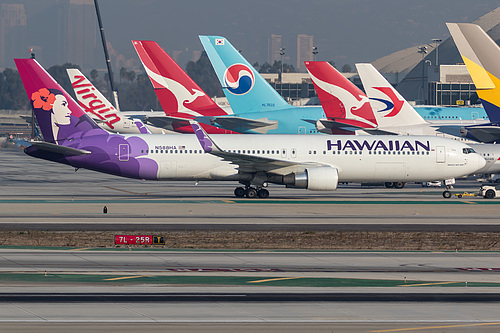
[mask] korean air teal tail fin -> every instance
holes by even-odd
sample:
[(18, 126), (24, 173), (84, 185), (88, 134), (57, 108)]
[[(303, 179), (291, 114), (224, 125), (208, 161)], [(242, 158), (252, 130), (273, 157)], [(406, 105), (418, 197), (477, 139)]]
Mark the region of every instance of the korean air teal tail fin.
[(221, 84), (226, 97), (232, 109), (235, 114), (241, 114), (250, 112), (269, 111), (284, 109), (291, 107), (277, 92), (231, 44), (226, 38), (218, 36), (199, 36), (200, 39)]

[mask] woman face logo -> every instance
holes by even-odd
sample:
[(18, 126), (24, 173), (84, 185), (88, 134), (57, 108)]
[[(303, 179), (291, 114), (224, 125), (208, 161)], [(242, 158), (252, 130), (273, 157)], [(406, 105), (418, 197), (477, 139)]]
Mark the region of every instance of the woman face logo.
[(63, 95), (56, 95), (55, 101), (54, 101), (52, 110), (54, 123), (55, 123), (59, 125), (67, 125), (71, 123), (70, 117), (71, 111), (68, 107), (68, 103), (66, 99)]

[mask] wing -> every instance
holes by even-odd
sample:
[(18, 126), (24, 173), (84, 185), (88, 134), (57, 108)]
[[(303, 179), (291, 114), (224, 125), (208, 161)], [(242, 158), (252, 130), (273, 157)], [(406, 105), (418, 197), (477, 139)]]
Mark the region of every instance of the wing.
[(311, 163), (295, 162), (258, 156), (241, 154), (225, 151), (218, 146), (211, 139), (196, 121), (191, 121), (191, 125), (204, 151), (213, 155), (220, 157), (224, 160), (236, 165), (240, 171), (245, 173), (268, 172), (281, 175), (286, 175), (292, 172), (300, 172), (309, 167), (320, 166), (332, 166), (319, 163)]
[(91, 153), (91, 151), (73, 148), (59, 145), (47, 142), (35, 141), (30, 141), (29, 143), (34, 147), (40, 150), (42, 150), (60, 154), (73, 156), (86, 155)]

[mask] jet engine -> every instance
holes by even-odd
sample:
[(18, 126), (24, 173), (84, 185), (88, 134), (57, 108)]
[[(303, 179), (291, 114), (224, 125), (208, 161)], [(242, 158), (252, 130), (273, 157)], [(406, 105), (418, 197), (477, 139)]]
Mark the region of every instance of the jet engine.
[(338, 170), (335, 168), (326, 166), (324, 167), (317, 167), (307, 168), (305, 172), (297, 173), (292, 173), (287, 175), (283, 177), (283, 183), (289, 187), (304, 188), (309, 190), (320, 191), (329, 191), (336, 190), (338, 185)]

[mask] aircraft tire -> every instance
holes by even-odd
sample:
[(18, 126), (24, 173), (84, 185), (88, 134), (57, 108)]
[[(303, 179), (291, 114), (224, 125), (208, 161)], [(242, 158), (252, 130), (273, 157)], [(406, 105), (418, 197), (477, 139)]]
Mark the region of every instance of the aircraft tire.
[(269, 191), (266, 189), (261, 189), (257, 191), (257, 194), (259, 198), (268, 198), (269, 196)]
[(246, 190), (246, 197), (249, 198), (255, 198), (257, 195), (257, 190), (255, 188), (251, 188), (251, 187)]
[(406, 183), (402, 182), (395, 182), (393, 183), (394, 188), (400, 189), (404, 188)]
[(442, 194), (443, 198), (451, 198), (451, 192), (449, 191), (444, 191)]
[(488, 199), (492, 199), (495, 198), (495, 191), (491, 189), (490, 189), (485, 192), (484, 198)]
[(237, 187), (234, 191), (234, 195), (239, 198), (241, 198), (245, 196), (246, 192), (244, 188), (242, 187)]
[(384, 184), (386, 188), (392, 188), (394, 187), (394, 183), (392, 182), (385, 182)]

